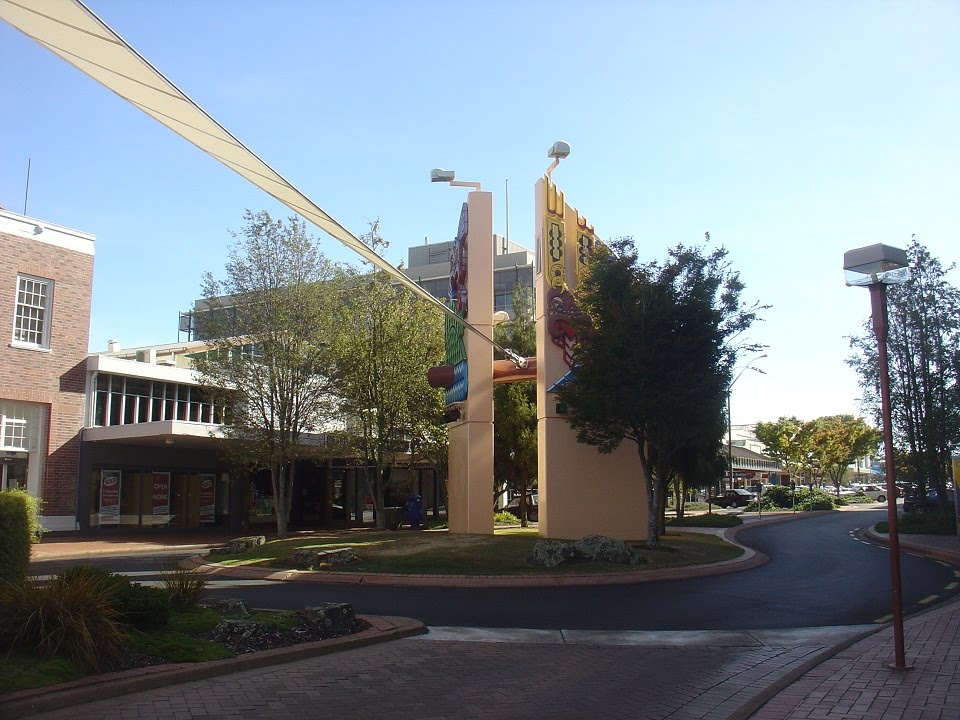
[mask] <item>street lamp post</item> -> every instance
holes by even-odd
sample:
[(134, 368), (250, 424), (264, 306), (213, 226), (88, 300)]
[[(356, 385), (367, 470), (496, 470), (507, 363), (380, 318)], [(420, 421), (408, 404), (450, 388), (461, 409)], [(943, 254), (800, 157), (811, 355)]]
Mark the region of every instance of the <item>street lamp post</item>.
[(734, 488), (732, 445), (732, 429), (731, 400), (732, 390), (734, 385), (747, 369), (752, 369), (757, 372), (764, 373), (761, 369), (752, 367), (753, 363), (764, 358), (768, 357), (767, 353), (754, 358), (744, 367), (740, 371), (728, 386), (727, 397), (728, 445), (729, 483), (730, 488)]
[(908, 258), (905, 250), (881, 244), (877, 244), (845, 252), (844, 267), (847, 286), (867, 286), (870, 292), (873, 330), (877, 341), (886, 478), (889, 551), (895, 655), (895, 662), (887, 667), (899, 671), (911, 670), (905, 659), (898, 523), (893, 449), (887, 340), (887, 308), (886, 285), (904, 283), (908, 278)]

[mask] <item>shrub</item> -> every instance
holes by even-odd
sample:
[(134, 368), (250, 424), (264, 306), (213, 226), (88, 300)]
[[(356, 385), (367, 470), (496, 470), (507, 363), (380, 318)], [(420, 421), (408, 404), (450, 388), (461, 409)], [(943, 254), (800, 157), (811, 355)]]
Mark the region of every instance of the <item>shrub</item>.
[(176, 610), (182, 611), (195, 607), (201, 598), (208, 581), (207, 576), (194, 569), (190, 570), (176, 567), (174, 569), (161, 573), (161, 581), (170, 603)]
[(137, 629), (156, 629), (166, 627), (169, 621), (171, 609), (171, 601), (165, 590), (130, 582), (118, 586), (114, 596), (114, 602), (124, 622)]
[(796, 509), (804, 511), (825, 510), (832, 510), (840, 499), (821, 489), (804, 489), (797, 491), (797, 496)]
[[(957, 535), (957, 520), (952, 512), (931, 512), (929, 513), (901, 513), (898, 517), (898, 532), (905, 534)], [(884, 533), (888, 532), (888, 523), (884, 521), (876, 524), (875, 529), (879, 532)]]
[(776, 485), (767, 488), (762, 496), (765, 502), (764, 509), (767, 509), (767, 501), (770, 505), (770, 509), (789, 509), (793, 507), (793, 492), (789, 486)]
[(93, 565), (80, 565), (69, 568), (59, 576), (66, 579), (85, 578), (109, 595), (111, 605), (117, 612), (119, 621), (138, 629), (151, 629), (165, 627), (169, 621), (171, 601), (166, 592), (158, 588), (153, 588), (130, 582), (129, 578), (121, 574), (113, 573)]
[(27, 576), (30, 556), (31, 530), (31, 511), (28, 500), (30, 496), (23, 491), (13, 490), (0, 492), (0, 578), (14, 582), (23, 582)]
[(731, 527), (741, 525), (743, 521), (739, 516), (723, 514), (710, 514), (687, 516), (680, 518), (671, 518), (666, 520), (666, 526), (699, 527), (718, 527), (716, 528)]
[(513, 514), (507, 511), (499, 511), (494, 516), (494, 524), (520, 524), (520, 519)]
[(94, 574), (77, 572), (68, 576), (60, 575), (42, 583), (0, 581), (0, 605), (4, 609), (0, 616), (0, 644), (7, 648), (21, 648), (49, 656), (64, 656), (87, 670), (98, 671), (105, 662), (124, 654), (127, 638), (119, 613), (112, 603), (112, 594)]

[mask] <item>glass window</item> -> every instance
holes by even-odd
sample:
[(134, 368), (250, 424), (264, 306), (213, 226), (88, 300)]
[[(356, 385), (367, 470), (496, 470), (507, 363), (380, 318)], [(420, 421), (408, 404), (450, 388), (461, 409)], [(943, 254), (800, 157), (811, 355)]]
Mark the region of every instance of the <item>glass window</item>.
[(28, 450), (28, 427), (26, 419), (7, 416), (2, 417), (3, 427), (2, 444), (4, 448), (19, 450)]
[(49, 326), (53, 281), (18, 274), (17, 281), (17, 293), (14, 323), (13, 342), (31, 346), (45, 348), (49, 348)]

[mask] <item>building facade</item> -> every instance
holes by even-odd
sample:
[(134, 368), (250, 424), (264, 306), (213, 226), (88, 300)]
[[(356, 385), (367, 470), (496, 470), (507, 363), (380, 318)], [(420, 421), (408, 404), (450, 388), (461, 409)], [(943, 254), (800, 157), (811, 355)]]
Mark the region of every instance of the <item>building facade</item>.
[[(514, 287), (519, 284), (533, 290), (534, 256), (532, 252), (500, 236), (493, 235), (494, 247), (494, 312), (503, 311), (513, 317), (512, 300)], [(403, 269), (405, 274), (437, 298), (447, 298), (450, 290), (450, 260), (455, 241), (427, 243), (409, 248), (407, 267)]]
[(94, 236), (0, 209), (0, 253), (5, 260), (0, 267), (0, 331), (4, 340), (0, 345), (0, 480), (4, 489), (21, 487), (42, 500), (42, 523), (50, 530), (71, 530), (76, 527), (77, 499), (77, 472), (84, 413), (84, 399), (94, 261)]

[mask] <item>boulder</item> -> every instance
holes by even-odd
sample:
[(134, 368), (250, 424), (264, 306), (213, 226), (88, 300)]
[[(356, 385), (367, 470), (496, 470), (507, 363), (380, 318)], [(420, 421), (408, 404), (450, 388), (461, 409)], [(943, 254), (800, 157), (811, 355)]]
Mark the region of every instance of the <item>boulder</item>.
[(325, 549), (306, 548), (295, 550), (294, 555), (294, 562), (298, 568), (314, 570), (326, 566), (345, 565), (358, 560), (353, 550), (349, 548)]
[(201, 606), (212, 609), (222, 615), (229, 614), (241, 614), (245, 615), (249, 613), (244, 600), (237, 598), (224, 599), (208, 600), (202, 603)]
[(576, 557), (573, 543), (564, 541), (544, 539), (540, 539), (535, 542), (531, 556), (528, 561), (532, 565), (540, 567), (553, 567), (566, 563), (574, 561)]
[(221, 638), (253, 638), (265, 635), (274, 631), (267, 623), (253, 620), (239, 619), (224, 619), (215, 627), (212, 633), (218, 640)]
[(588, 535), (574, 543), (574, 551), (578, 559), (624, 564), (637, 565), (647, 562), (638, 549), (624, 541), (600, 535)]
[(266, 543), (266, 537), (261, 535), (259, 536), (251, 536), (236, 538), (231, 540), (228, 545), (222, 547), (210, 548), (210, 554), (238, 554), (254, 547), (260, 546)]
[(338, 630), (349, 629), (355, 621), (355, 614), (353, 606), (348, 603), (340, 603), (331, 602), (313, 606), (307, 606), (300, 614), (305, 624)]

